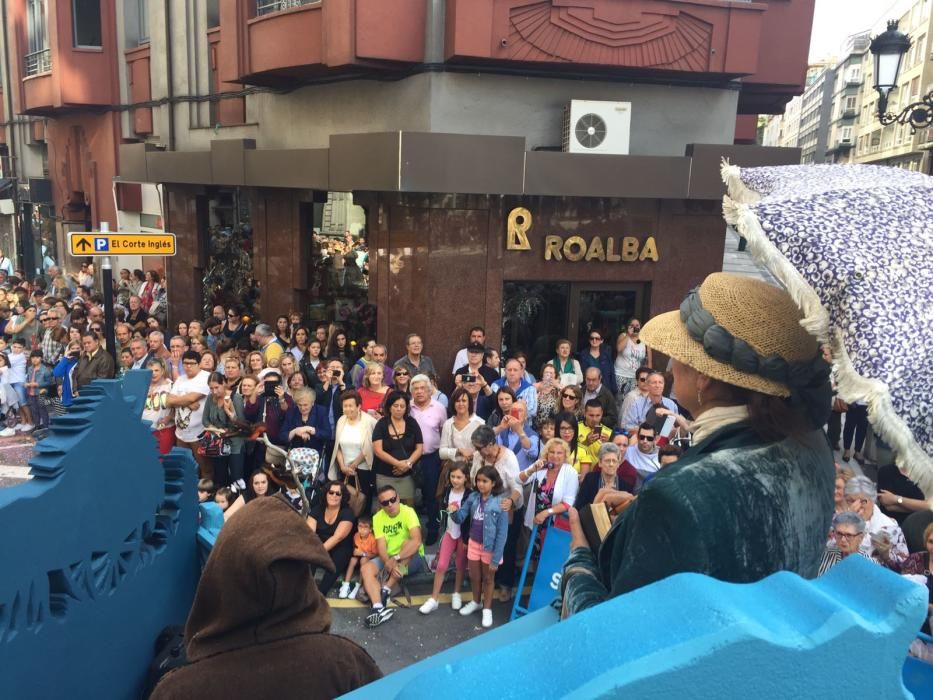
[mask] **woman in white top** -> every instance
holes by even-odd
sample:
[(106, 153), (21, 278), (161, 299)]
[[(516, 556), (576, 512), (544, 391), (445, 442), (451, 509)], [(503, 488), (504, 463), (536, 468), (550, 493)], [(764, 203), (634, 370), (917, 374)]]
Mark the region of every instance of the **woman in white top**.
[[(471, 464), (475, 450), (470, 438), (477, 427), (485, 423), (474, 414), (474, 406), (473, 397), (463, 387), (459, 387), (451, 394), (451, 399), (454, 415), (445, 422), (442, 428), (439, 452), (441, 460), (447, 460), (462, 464)], [(442, 478), (440, 482), (445, 483)]]
[(639, 338), (641, 327), (640, 320), (632, 318), (629, 322), (625, 331), (618, 335), (616, 343), (616, 356), (614, 367), (618, 390), (617, 397), (620, 404), (628, 393), (636, 386), (635, 379), (637, 370), (640, 366), (652, 366), (652, 352)]
[(166, 406), (166, 397), (172, 387), (172, 382), (166, 375), (166, 370), (164, 362), (156, 357), (148, 361), (146, 366), (151, 372), (151, 380), (143, 413), (142, 418), (151, 422), (153, 432), (158, 444), (160, 454), (168, 454), (175, 442), (174, 408)]
[(360, 410), (361, 398), (356, 390), (348, 390), (340, 394), (343, 414), (337, 422), (335, 429), (335, 442), (328, 473), (329, 478), (334, 481), (339, 480), (340, 473), (345, 477), (357, 477), (360, 489), (367, 498), (363, 513), (371, 512), (372, 497), (375, 491), (375, 476), (372, 471), (373, 459), (372, 435), (376, 422), (370, 415)]
[(874, 483), (867, 477), (859, 475), (852, 478), (845, 484), (844, 495), (848, 510), (858, 513), (865, 521), (867, 525), (866, 531), (869, 536), (864, 538), (860, 546), (860, 551), (867, 556), (873, 555), (883, 562), (895, 565), (903, 564), (909, 555), (907, 544), (902, 530), (896, 521), (883, 513), (876, 505), (877, 491)]
[(519, 473), (519, 480), (523, 485), (533, 481), (534, 486), (525, 515), (525, 524), (530, 530), (536, 524), (541, 528), (549, 517), (567, 512), (574, 504), (579, 487), (579, 477), (573, 466), (568, 463), (569, 446), (562, 438), (551, 438), (545, 445), (543, 452), (544, 456)]

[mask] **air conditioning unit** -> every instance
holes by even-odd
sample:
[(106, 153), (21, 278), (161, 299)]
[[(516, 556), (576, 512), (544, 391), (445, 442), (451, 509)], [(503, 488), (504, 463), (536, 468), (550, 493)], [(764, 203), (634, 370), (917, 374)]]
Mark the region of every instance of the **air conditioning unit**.
[(573, 100), (565, 106), (563, 116), (562, 151), (573, 153), (591, 153), (625, 155), (629, 153), (631, 117), (631, 102), (594, 101), (590, 100)]

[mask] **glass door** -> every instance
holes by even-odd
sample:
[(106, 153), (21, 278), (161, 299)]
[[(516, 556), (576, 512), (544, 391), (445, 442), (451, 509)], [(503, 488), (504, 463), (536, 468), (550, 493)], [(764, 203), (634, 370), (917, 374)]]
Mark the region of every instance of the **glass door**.
[(588, 337), (593, 329), (601, 333), (610, 352), (614, 352), (616, 336), (623, 331), (628, 320), (633, 317), (643, 320), (648, 301), (648, 284), (529, 282), (505, 282), (503, 292), (502, 335), (502, 359), (507, 358), (522, 350), (529, 358), (528, 368), (535, 376), (539, 376), (542, 365), (553, 358), (557, 339), (568, 338), (572, 341), (574, 353), (589, 348)]
[(544, 363), (553, 357), (555, 344), (558, 339), (565, 336), (568, 322), (568, 308), (572, 284), (545, 282), (506, 282), (504, 286), (502, 324), (502, 348), (501, 355), (503, 360), (522, 350), (528, 357), (528, 370), (537, 377)]
[(646, 284), (599, 284), (582, 283), (574, 284), (570, 300), (569, 325), (568, 337), (574, 342), (574, 353), (589, 347), (588, 339), (590, 332), (595, 330), (601, 333), (606, 347), (614, 353), (616, 336), (624, 330), (629, 319), (637, 317), (644, 322), (643, 313), (647, 303)]

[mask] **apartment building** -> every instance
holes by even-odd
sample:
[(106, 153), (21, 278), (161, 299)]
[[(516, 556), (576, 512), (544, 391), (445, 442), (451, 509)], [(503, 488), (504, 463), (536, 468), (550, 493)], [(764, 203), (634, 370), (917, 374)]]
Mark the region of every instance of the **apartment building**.
[(786, 148), (799, 148), (799, 139), (803, 100), (801, 94), (791, 99), (787, 104), (781, 118), (780, 137), (777, 145)]
[[(877, 94), (874, 89), (873, 60), (869, 51), (862, 57), (862, 82), (859, 95), (859, 126), (852, 162), (895, 166), (931, 174), (933, 170), (929, 150), (933, 145), (933, 130), (925, 129), (912, 134), (909, 125), (896, 124), (882, 126), (877, 116)], [(933, 15), (931, 11), (931, 0), (918, 0), (899, 19), (899, 29), (910, 36), (912, 44), (902, 61), (897, 87), (890, 94), (888, 109), (890, 113), (897, 114), (908, 104), (917, 101), (933, 87), (933, 68), (930, 39), (933, 34)]]
[(772, 3), (711, 3), (700, 0), (468, 0), (206, 0), (202, 2), (129, 0), (6, 0), (12, 113), (40, 135), (49, 168), (51, 222), (60, 244), (69, 227), (119, 221), (122, 227), (160, 225), (178, 235), (179, 255), (165, 260), (170, 305), (179, 318), (192, 318), (214, 303), (240, 303), (268, 317), (296, 308), (313, 320), (337, 321), (388, 340), (391, 354), (401, 354), (405, 335), (417, 329), (440, 358), (459, 346), (468, 327), (479, 322), (507, 349), (548, 356), (556, 336), (582, 340), (594, 322), (610, 333), (629, 315), (651, 315), (678, 303), (684, 292), (722, 264), (724, 241), (717, 171), (722, 156), (744, 165), (795, 162), (798, 151), (733, 145), (752, 140), (757, 114), (775, 113), (803, 89), (813, 0)]
[(833, 88), (831, 111), (827, 134), (825, 155), (828, 163), (853, 163), (854, 151), (863, 117), (861, 107), (863, 79), (863, 67), (870, 44), (870, 33), (866, 31), (849, 37), (846, 42), (841, 53), (843, 57), (835, 66), (835, 80)]
[(822, 163), (825, 159), (827, 133), (832, 109), (833, 88), (835, 83), (835, 69), (831, 67), (823, 67), (814, 76), (801, 97), (800, 108), (800, 118), (798, 132), (798, 146), (801, 150), (801, 163)]

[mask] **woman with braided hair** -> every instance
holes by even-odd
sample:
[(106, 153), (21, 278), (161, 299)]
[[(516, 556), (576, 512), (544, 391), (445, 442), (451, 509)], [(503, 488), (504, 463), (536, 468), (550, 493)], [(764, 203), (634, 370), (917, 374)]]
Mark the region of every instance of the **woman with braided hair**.
[(575, 510), (571, 510), (572, 548), (562, 576), (563, 616), (571, 615), (605, 600), (681, 572), (694, 572), (737, 583), (753, 582), (784, 569), (808, 578), (816, 577), (833, 511), (834, 465), (829, 443), (821, 429), (831, 410), (830, 367), (822, 357), (818, 343), (800, 325), (802, 314), (787, 292), (757, 280), (716, 272), (689, 294), (678, 311), (662, 314), (644, 325), (641, 336), (648, 346), (671, 357), (678, 400), (694, 416), (693, 443), (678, 461), (658, 472), (617, 519), (597, 555), (590, 549)]

